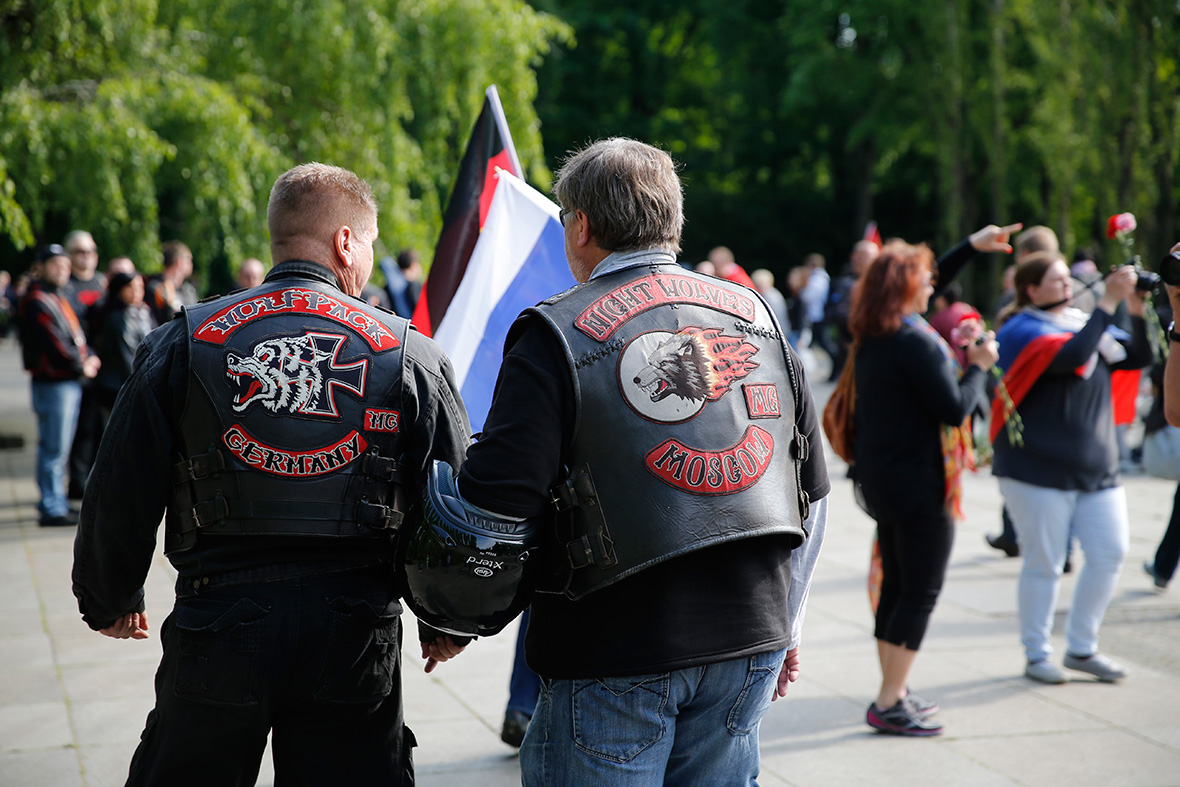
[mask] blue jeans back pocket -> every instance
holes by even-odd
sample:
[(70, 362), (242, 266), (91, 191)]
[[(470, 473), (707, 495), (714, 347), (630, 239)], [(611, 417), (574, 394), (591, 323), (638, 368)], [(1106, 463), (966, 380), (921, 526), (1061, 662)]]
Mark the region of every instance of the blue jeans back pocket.
[(571, 693), (574, 744), (587, 753), (613, 762), (627, 762), (661, 739), (666, 730), (665, 710), (669, 692), (669, 674), (572, 681)]
[(210, 705), (239, 706), (255, 705), (259, 703), (260, 669), (258, 655), (262, 648), (265, 619), (269, 611), (249, 599), (242, 599), (234, 603), (209, 599), (193, 598), (179, 601), (174, 611), (173, 623), (179, 652), (174, 690), (177, 696)]
[(747, 675), (743, 687), (728, 716), (727, 727), (730, 733), (736, 735), (747, 735), (755, 729), (769, 708), (785, 656), (784, 650), (750, 656)]

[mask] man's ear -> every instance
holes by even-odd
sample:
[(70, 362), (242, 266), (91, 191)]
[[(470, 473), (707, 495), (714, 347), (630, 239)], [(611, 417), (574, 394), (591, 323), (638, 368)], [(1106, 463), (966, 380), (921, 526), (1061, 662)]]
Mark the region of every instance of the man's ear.
[(345, 267), (352, 267), (352, 262), (351, 253), (353, 249), (354, 238), (351, 228), (347, 225), (343, 225), (334, 232), (333, 241), (333, 250), (340, 262)]
[(591, 240), (591, 230), (588, 216), (580, 210), (576, 210), (575, 219), (577, 222), (575, 237), (575, 244), (581, 248), (589, 244)]

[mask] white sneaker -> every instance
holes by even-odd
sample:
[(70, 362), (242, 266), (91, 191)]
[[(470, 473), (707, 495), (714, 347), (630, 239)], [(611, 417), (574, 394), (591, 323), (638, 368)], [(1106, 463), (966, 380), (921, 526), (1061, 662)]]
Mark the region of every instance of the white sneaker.
[(1054, 664), (1048, 660), (1044, 659), (1036, 662), (1029, 662), (1026, 666), (1024, 673), (1025, 676), (1036, 681), (1048, 684), (1062, 684), (1067, 682), (1067, 678), (1063, 672)]
[(1101, 653), (1095, 653), (1086, 657), (1079, 657), (1067, 653), (1063, 659), (1063, 663), (1065, 667), (1093, 675), (1103, 682), (1114, 682), (1127, 676), (1126, 670), (1120, 665)]

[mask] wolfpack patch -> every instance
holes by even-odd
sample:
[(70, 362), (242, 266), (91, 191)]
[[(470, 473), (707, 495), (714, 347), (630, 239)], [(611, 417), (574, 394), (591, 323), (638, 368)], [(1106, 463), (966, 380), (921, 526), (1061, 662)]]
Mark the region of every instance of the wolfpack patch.
[(777, 418), (781, 416), (777, 387), (774, 383), (762, 383), (760, 384), (743, 384), (742, 388), (745, 399), (748, 416), (752, 419), (769, 418)]
[(307, 451), (287, 451), (262, 443), (240, 426), (234, 424), (223, 434), (222, 441), (233, 454), (253, 468), (272, 475), (297, 478), (313, 477), (333, 472), (349, 464), (367, 449), (368, 444), (355, 429), (335, 444)]
[(757, 483), (768, 468), (773, 457), (774, 440), (771, 434), (758, 426), (749, 426), (741, 439), (734, 445), (718, 452), (695, 449), (671, 438), (645, 454), (645, 465), (650, 472), (667, 485), (695, 495), (727, 495), (747, 489)]
[(632, 318), (651, 309), (668, 304), (681, 304), (707, 307), (730, 314), (752, 323), (755, 319), (755, 305), (753, 299), (704, 280), (686, 275), (661, 273), (648, 275), (631, 281), (607, 293), (592, 303), (575, 318), (574, 327), (584, 334), (600, 342), (607, 339)]
[(221, 346), (238, 330), (256, 320), (282, 314), (297, 314), (314, 315), (328, 319), (359, 332), (374, 353), (397, 348), (400, 343), (396, 336), (385, 326), (360, 309), (334, 297), (318, 291), (299, 288), (291, 288), (264, 294), (236, 303), (217, 312), (202, 323), (194, 332), (193, 339)]
[(398, 411), (394, 410), (372, 409), (365, 409), (365, 429), (369, 431), (377, 431), (391, 433), (397, 433), (400, 415)]
[(735, 381), (747, 375), (759, 365), (751, 359), (759, 350), (743, 337), (721, 335), (721, 329), (690, 326), (676, 332), (652, 331), (638, 335), (621, 352), (617, 368), (618, 383), (624, 399), (633, 410), (644, 418), (665, 423), (677, 423), (693, 417), (710, 401), (718, 400), (728, 392)]
[(349, 363), (339, 363), (338, 355), (348, 336), (307, 331), (307, 334), (263, 339), (254, 345), (249, 356), (229, 352), (226, 357), (226, 377), (237, 390), (232, 401), (232, 409), (240, 414), (256, 403), (273, 413), (289, 413), (339, 418), (335, 397), (339, 391), (346, 391), (364, 400), (369, 359), (362, 359)]

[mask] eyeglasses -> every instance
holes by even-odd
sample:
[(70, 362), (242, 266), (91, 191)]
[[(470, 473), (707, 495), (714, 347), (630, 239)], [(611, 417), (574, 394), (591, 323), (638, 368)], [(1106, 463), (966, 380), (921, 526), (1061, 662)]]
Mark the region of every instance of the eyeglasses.
[(77, 254), (97, 254), (97, 248), (76, 248), (72, 250), (72, 253)]
[(563, 227), (565, 226), (565, 219), (567, 215), (571, 215), (577, 211), (573, 209), (563, 208), (559, 212), (559, 220)]

